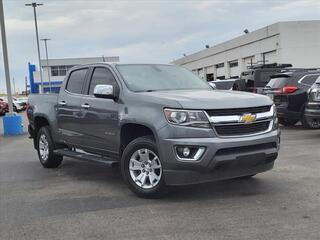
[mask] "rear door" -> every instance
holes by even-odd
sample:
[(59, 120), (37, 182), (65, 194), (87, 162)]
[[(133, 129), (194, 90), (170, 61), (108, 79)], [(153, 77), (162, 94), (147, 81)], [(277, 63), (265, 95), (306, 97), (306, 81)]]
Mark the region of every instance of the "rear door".
[(94, 87), (99, 84), (113, 85), (114, 91), (119, 91), (120, 87), (111, 69), (106, 66), (96, 66), (93, 70), (86, 89), (86, 95), (83, 101), (83, 109), (84, 115), (82, 123), (82, 127), (85, 134), (85, 146), (86, 150), (112, 157), (117, 156), (119, 147), (119, 113), (119, 105), (118, 101), (113, 99), (99, 98), (95, 97), (93, 94)]
[(58, 131), (63, 141), (71, 145), (75, 146), (79, 146), (82, 144), (83, 136), (84, 136), (82, 123), (83, 115), (81, 104), (83, 96), (83, 91), (86, 79), (88, 72), (88, 68), (83, 68), (74, 70), (70, 73), (65, 86), (65, 90), (61, 90), (59, 95), (57, 107), (57, 111)]

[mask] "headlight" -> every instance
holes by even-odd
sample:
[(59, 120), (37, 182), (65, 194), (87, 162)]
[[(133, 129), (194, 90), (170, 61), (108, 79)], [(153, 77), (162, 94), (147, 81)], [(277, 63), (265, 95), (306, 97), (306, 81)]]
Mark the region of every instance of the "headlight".
[(210, 128), (210, 124), (208, 120), (208, 119), (203, 111), (191, 110), (184, 110), (168, 109), (164, 109), (164, 113), (166, 118), (169, 123), (184, 126), (193, 127), (206, 128)]

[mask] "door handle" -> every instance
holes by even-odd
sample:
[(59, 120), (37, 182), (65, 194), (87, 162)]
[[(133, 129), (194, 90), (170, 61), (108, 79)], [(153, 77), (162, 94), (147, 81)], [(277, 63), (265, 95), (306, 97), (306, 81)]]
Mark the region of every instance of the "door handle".
[(65, 101), (61, 101), (60, 100), (59, 105), (63, 106), (67, 104), (66, 103)]
[(81, 107), (86, 109), (90, 108), (90, 105), (86, 103), (87, 104), (82, 104)]

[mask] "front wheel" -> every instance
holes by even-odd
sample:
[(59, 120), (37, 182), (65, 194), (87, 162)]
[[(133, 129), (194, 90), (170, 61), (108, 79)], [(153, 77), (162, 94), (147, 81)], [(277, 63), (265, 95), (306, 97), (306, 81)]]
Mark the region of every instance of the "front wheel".
[(155, 142), (151, 136), (146, 136), (144, 137), (140, 137), (134, 140), (127, 145), (123, 153), (121, 161), (121, 169), (123, 177), (133, 192), (140, 197), (147, 198), (159, 198), (165, 193), (166, 187), (163, 174), (163, 169), (161, 161), (159, 157), (158, 150)]
[(53, 149), (54, 151), (54, 143), (53, 143), (49, 127), (47, 126), (43, 126), (45, 127), (41, 127), (38, 133), (37, 140), (37, 148), (39, 160), (43, 167), (48, 168), (54, 168), (58, 167), (61, 163), (64, 157), (54, 154)]

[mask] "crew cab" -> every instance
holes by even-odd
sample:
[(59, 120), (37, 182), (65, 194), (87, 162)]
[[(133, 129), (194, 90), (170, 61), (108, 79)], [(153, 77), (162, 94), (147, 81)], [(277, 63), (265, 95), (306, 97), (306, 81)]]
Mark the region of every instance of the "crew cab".
[(158, 197), (165, 193), (168, 186), (172, 186), (202, 183), (211, 181), (251, 176), (272, 169), (278, 154), (280, 138), (275, 107), (271, 99), (266, 96), (243, 92), (214, 90), (205, 82), (186, 69), (177, 66), (156, 64), (115, 64), (98, 63), (73, 67), (68, 73), (58, 95), (50, 94), (30, 95), (27, 113), (29, 121), (29, 132), (34, 142), (41, 164), (46, 168), (57, 168), (61, 163), (64, 156), (105, 164), (109, 166), (120, 165), (123, 177), (133, 192), (142, 197)]

